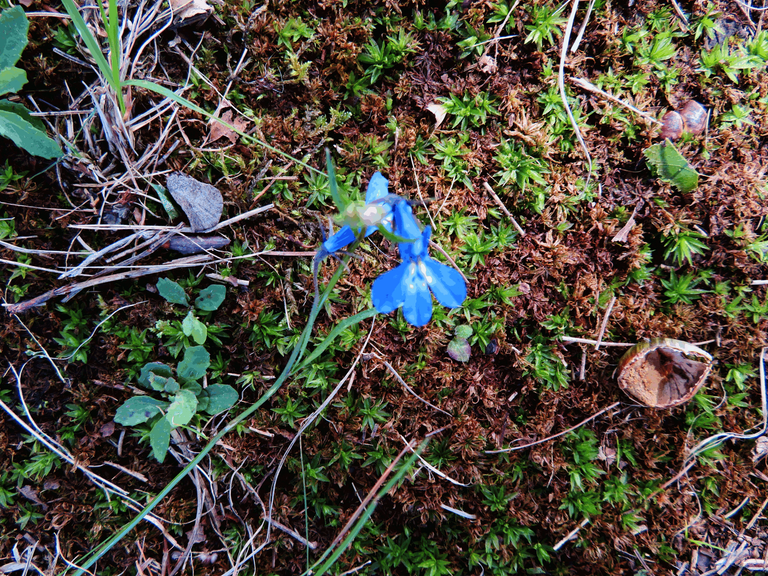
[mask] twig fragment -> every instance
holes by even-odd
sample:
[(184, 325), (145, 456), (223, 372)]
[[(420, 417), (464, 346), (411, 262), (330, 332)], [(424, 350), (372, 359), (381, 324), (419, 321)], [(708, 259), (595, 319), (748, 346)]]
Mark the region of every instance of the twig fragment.
[(616, 402), (597, 412), (574, 426), (556, 434), (534, 442), (520, 446), (516, 446), (503, 449), (493, 450), (486, 450), (485, 454), (493, 454), (510, 452), (520, 450), (527, 448), (550, 441), (573, 431), (598, 417), (604, 413), (609, 411), (615, 408), (621, 404), (620, 402)]
[(514, 217), (509, 211), (487, 181), (482, 184), (500, 208), (504, 213), (510, 220), (515, 228), (521, 236), (525, 236), (526, 232), (522, 228)]
[(600, 328), (595, 345), (595, 349), (598, 350), (601, 344), (602, 339), (606, 330), (608, 321), (613, 307), (616, 301), (616, 297), (613, 295), (608, 305), (602, 322)]

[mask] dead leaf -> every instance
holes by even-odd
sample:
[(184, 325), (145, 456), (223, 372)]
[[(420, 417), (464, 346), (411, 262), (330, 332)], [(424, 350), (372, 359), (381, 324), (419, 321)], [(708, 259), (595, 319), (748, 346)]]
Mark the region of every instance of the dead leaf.
[(48, 506), (38, 497), (38, 493), (35, 489), (30, 486), (25, 485), (18, 489), (20, 494), (34, 503), (42, 507), (44, 511), (48, 509)]
[(768, 455), (768, 437), (762, 436), (757, 439), (755, 446), (754, 446), (752, 455), (753, 463), (757, 464), (760, 460)]
[(478, 65), (483, 72), (487, 74), (494, 74), (497, 70), (497, 66), (495, 58), (489, 55), (482, 55), (478, 61)]
[(170, 0), (170, 5), (174, 15), (174, 27), (182, 26), (200, 23), (206, 20), (213, 12), (213, 8), (204, 0)]
[(214, 227), (219, 221), (223, 208), (223, 198), (218, 189), (209, 184), (201, 182), (189, 176), (177, 172), (168, 175), (167, 182), (167, 188), (172, 197), (179, 205), (188, 218), (191, 227), (194, 232), (207, 231)]
[[(231, 144), (235, 144), (239, 136), (237, 132), (213, 118), (210, 122), (210, 142), (213, 142), (223, 137), (229, 139)], [(240, 116), (236, 117), (233, 121), (233, 115), (231, 110), (226, 110), (221, 116), (222, 121), (234, 126), (238, 130), (243, 132), (247, 129), (249, 122)]]
[(613, 237), (612, 242), (626, 242), (628, 238), (629, 233), (636, 223), (633, 217), (631, 217), (618, 233)]
[(435, 128), (439, 128), (443, 121), (445, 117), (447, 112), (444, 106), (440, 104), (434, 102), (426, 106), (426, 109), (433, 113), (436, 119)]
[(106, 423), (102, 426), (100, 430), (103, 437), (108, 437), (113, 434), (115, 429), (115, 425), (114, 421), (110, 421)]

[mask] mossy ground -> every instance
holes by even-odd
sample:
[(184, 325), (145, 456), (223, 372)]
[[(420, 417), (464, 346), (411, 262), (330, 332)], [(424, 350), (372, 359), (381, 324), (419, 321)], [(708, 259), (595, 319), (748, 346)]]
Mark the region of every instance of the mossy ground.
[[(433, 322), (411, 329), (398, 313), (376, 318), (370, 345), (354, 376), (289, 456), (277, 484), (274, 518), (317, 545), (309, 561), (328, 546), (404, 444), (439, 429), (424, 456), (442, 475), (421, 466), (380, 502), (370, 522), (332, 570), (375, 574), (678, 573), (683, 563), (702, 573), (735, 542), (757, 559), (765, 556), (765, 457), (755, 457), (755, 441), (728, 442), (704, 456), (674, 483), (692, 446), (716, 432), (749, 430), (762, 423), (759, 360), (768, 322), (767, 272), (765, 165), (768, 123), (767, 38), (751, 29), (746, 13), (728, 3), (686, 2), (687, 28), (667, 2), (644, 2), (628, 7), (597, 1), (578, 49), (566, 60), (566, 89), (594, 165), (591, 176), (556, 88), (560, 45), (569, 10), (538, 1), (516, 5), (505, 27), (506, 3), (272, 2), (264, 7), (226, 0), (205, 24), (160, 34), (152, 74), (183, 84), (192, 57), (197, 68), (186, 96), (212, 112), (231, 81), (228, 99), (248, 120), (247, 130), (276, 148), (324, 169), (324, 148), (330, 146), (343, 187), (358, 194), (376, 169), (388, 176), (391, 192), (428, 202), (416, 212), (468, 279), (468, 301), (454, 312), (435, 306)], [(249, 257), (205, 269), (250, 282), (247, 287), (229, 287), (225, 304), (206, 321), (219, 328), (209, 380), (238, 387), (243, 408), (255, 401), (278, 375), (312, 305), (311, 254), (322, 238), (316, 221), (335, 211), (325, 181), (285, 158), (242, 141), (203, 142), (209, 130), (200, 114), (181, 108), (157, 170), (182, 170), (222, 190), (227, 218), (272, 201), (275, 209), (226, 229), (235, 256), (268, 249), (305, 255)], [(154, 292), (155, 276), (85, 290), (66, 304), (56, 299), (2, 325), (1, 354), (20, 374), (20, 388), (35, 423), (77, 458), (144, 504), (181, 468), (171, 456), (160, 466), (138, 435), (111, 422), (143, 362), (173, 361), (174, 342), (156, 324), (184, 317)], [(185, 480), (155, 510), (170, 534), (186, 547), (200, 501), (203, 514), (192, 561), (196, 573), (224, 573), (256, 530), (256, 546), (264, 534), (260, 501), (267, 502), (273, 474), (297, 428), (350, 368), (372, 326), (368, 322), (347, 331), (312, 367), (286, 384), (262, 411), (214, 450), (196, 487)], [(37, 542), (35, 562), (42, 570), (76, 560), (124, 524), (134, 513), (35, 441), (4, 413), (0, 413), (1, 559)], [(146, 223), (168, 224), (161, 207), (127, 189), (105, 197), (86, 166), (120, 164), (100, 139), (97, 121), (93, 136), (105, 154), (55, 170), (2, 142), (8, 166), (21, 177), (2, 191), (1, 217), (12, 218), (16, 244), (42, 250), (72, 250), (78, 236), (95, 249), (121, 238), (120, 234), (76, 230), (118, 206), (127, 206), (130, 222), (147, 206)], [(686, 406), (664, 411), (637, 406), (619, 390), (613, 373), (624, 349), (565, 343), (563, 336), (595, 339), (612, 302), (603, 340), (628, 343), (658, 336), (702, 343), (716, 360), (705, 388)], [(658, 140), (658, 126), (595, 94), (577, 89), (571, 77), (587, 79), (656, 117), (695, 98), (710, 110), (708, 130), (676, 145), (700, 175), (699, 186), (685, 195), (649, 172), (642, 151)], [(52, 52), (58, 20), (34, 19), (23, 64), (40, 107), (69, 107), (63, 83), (93, 82), (92, 73)], [(376, 239), (364, 243), (316, 324), (316, 343), (340, 320), (369, 307), (372, 279), (398, 262), (395, 246)], [(97, 573), (166, 573), (176, 557), (158, 528), (144, 522), (102, 560)], [(305, 546), (295, 537), (276, 529), (266, 547), (241, 568), (247, 574), (299, 574), (308, 567)], [(3, 263), (5, 299), (15, 303), (65, 284), (54, 275)], [(472, 357), (463, 365), (445, 353), (456, 326), (471, 325)], [(63, 382), (45, 358), (29, 359), (28, 351), (68, 355), (110, 314), (129, 304), (98, 328), (75, 362), (57, 361)], [(52, 268), (73, 264), (62, 255), (27, 256), (3, 249), (3, 258)], [(617, 402), (621, 404), (569, 434), (516, 452), (488, 453), (556, 435)], [(212, 281), (195, 270), (167, 274), (192, 292)], [(22, 415), (15, 376), (5, 372), (0, 397)], [(160, 126), (152, 124), (134, 133), (138, 152), (158, 141)], [(158, 101), (148, 92), (133, 90), (134, 115)], [(204, 441), (188, 431), (179, 458), (198, 451)], [(487, 182), (524, 231), (522, 236), (485, 187)], [(439, 412), (407, 392), (386, 367), (387, 361), (416, 393)], [(442, 125), (435, 127), (434, 103), (448, 110)], [(329, 279), (336, 263), (328, 259), (321, 269), (321, 282)], [(622, 242), (614, 238), (632, 217), (635, 222)], [(159, 250), (149, 260), (157, 265), (173, 256)], [(219, 416), (206, 425), (205, 435), (224, 424)], [(555, 550), (555, 544), (581, 525), (573, 539)], [(166, 183), (147, 169), (147, 183)]]

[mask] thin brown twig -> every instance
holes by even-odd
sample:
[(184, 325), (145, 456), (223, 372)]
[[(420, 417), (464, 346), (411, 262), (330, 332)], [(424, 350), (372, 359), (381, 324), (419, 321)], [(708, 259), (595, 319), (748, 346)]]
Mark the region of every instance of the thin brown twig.
[(561, 547), (574, 538), (579, 532), (583, 528), (590, 522), (590, 518), (585, 518), (577, 527), (570, 532), (553, 547), (553, 551), (558, 551)]
[(616, 297), (613, 295), (606, 309), (606, 311), (597, 336), (597, 340), (595, 344), (595, 349), (598, 350), (601, 344), (602, 339), (606, 330), (612, 309), (616, 301)]
[(526, 234), (525, 230), (521, 227), (517, 221), (511, 213), (506, 207), (490, 185), (489, 185), (487, 181), (483, 183), (485, 188), (492, 198), (502, 210), (508, 218), (509, 218), (513, 225), (520, 235), (524, 237)]
[(574, 426), (554, 435), (548, 437), (531, 443), (520, 446), (511, 447), (503, 449), (493, 450), (486, 450), (485, 454), (492, 454), (503, 453), (521, 450), (527, 448), (553, 440), (575, 430), (605, 413), (615, 408), (621, 404), (621, 402), (616, 402), (597, 412)]
[(126, 279), (136, 278), (147, 275), (159, 273), (178, 268), (184, 268), (194, 265), (203, 265), (212, 262), (212, 258), (206, 254), (177, 259), (163, 265), (155, 266), (108, 275), (56, 288), (29, 300), (14, 304), (2, 303), (10, 314), (19, 314), (46, 303), (50, 299), (59, 296), (65, 296), (69, 299), (84, 289), (103, 284)]
[(645, 112), (604, 91), (585, 79), (570, 77), (572, 82), (583, 89), (600, 95), (612, 101), (621, 105), (651, 122), (661, 126), (664, 124), (650, 114)]
[[(574, 343), (595, 345), (599, 342), (596, 340), (581, 338), (566, 336), (562, 336), (561, 339), (564, 343)], [(600, 342), (600, 346), (613, 347), (631, 347), (635, 345), (635, 343), (624, 343), (604, 342)]]
[(385, 360), (378, 354), (374, 354), (374, 356), (381, 360), (384, 365), (387, 369), (409, 393), (422, 402), (431, 408), (448, 416), (451, 416), (451, 414), (432, 404), (428, 401), (417, 394), (405, 381), (394, 368), (390, 363)]
[(430, 240), (429, 244), (440, 252), (453, 267), (459, 272), (466, 283), (469, 284), (469, 282), (466, 277), (461, 270), (447, 252), (438, 244), (431, 240)]

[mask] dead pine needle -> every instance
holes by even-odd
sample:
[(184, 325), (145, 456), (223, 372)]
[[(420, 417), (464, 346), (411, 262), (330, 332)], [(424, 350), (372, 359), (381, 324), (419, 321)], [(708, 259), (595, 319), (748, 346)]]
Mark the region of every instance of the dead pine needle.
[(503, 453), (521, 450), (550, 441), (567, 434), (577, 429), (605, 413), (610, 411), (617, 407), (622, 403), (616, 402), (597, 412), (574, 426), (556, 434), (548, 437), (528, 444), (495, 450), (486, 450), (485, 454), (494, 454)]

